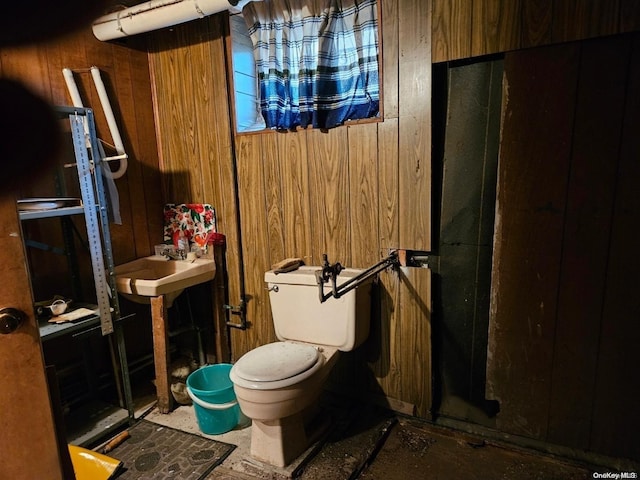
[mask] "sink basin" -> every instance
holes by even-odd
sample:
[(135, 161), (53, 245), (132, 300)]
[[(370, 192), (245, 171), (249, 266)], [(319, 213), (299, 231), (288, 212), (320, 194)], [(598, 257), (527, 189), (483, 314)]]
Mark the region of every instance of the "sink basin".
[(164, 257), (155, 255), (138, 259), (115, 267), (116, 287), (118, 292), (133, 301), (140, 303), (150, 303), (150, 297), (165, 295), (167, 306), (171, 306), (174, 300), (184, 289), (209, 280), (213, 279), (215, 275), (215, 260), (199, 258), (193, 261), (168, 260)]

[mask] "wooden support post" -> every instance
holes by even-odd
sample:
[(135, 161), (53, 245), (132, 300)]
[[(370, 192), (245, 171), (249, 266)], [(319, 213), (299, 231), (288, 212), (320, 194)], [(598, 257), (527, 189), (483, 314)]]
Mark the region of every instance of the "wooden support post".
[(151, 297), (151, 305), (153, 337), (154, 359), (156, 380), (157, 402), (158, 410), (162, 413), (169, 413), (172, 407), (172, 398), (170, 390), (170, 376), (169, 367), (170, 359), (168, 341), (168, 310), (165, 295)]

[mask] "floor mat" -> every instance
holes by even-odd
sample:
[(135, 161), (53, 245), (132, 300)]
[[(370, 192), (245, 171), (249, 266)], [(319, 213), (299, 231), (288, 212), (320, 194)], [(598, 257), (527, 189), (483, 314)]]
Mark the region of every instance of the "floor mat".
[(181, 431), (144, 420), (129, 429), (130, 437), (108, 455), (124, 462), (122, 472), (115, 477), (118, 480), (166, 479), (197, 480), (203, 479), (234, 450), (235, 446)]

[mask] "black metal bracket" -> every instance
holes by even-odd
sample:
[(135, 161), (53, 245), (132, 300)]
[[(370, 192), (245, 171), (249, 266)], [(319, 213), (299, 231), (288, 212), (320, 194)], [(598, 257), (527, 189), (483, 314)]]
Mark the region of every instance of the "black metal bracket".
[[(389, 256), (384, 259), (341, 284), (337, 286), (337, 278), (339, 274), (343, 269), (341, 263), (329, 264), (326, 253), (323, 255), (324, 265), (322, 270), (316, 271), (316, 278), (319, 289), (319, 299), (321, 303), (332, 297), (339, 298), (343, 295), (354, 289), (382, 271), (390, 267), (396, 267), (400, 265), (397, 251), (392, 251)], [(332, 289), (329, 293), (324, 294), (324, 284), (331, 282)]]
[(248, 326), (246, 315), (246, 300), (242, 297), (239, 305), (231, 305), (227, 304), (223, 305), (224, 309), (229, 310), (230, 314), (240, 316), (240, 323), (236, 323), (229, 321), (226, 322), (226, 325), (232, 328), (236, 328), (242, 330), (247, 330)]

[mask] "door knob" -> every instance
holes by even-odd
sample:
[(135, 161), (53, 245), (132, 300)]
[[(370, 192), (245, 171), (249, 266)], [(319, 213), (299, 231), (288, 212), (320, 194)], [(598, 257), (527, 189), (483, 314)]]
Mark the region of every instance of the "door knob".
[(0, 334), (8, 334), (13, 332), (18, 329), (23, 322), (25, 317), (24, 313), (14, 308), (4, 308), (0, 310)]

